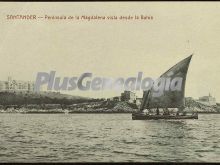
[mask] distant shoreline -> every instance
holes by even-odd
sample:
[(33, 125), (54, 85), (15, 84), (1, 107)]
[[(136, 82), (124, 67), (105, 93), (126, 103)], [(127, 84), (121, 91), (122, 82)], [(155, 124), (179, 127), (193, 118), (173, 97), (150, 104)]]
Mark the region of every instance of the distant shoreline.
[(21, 113), (24, 114), (116, 114), (114, 113), (121, 114), (119, 113), (124, 114), (130, 114), (133, 112), (71, 112), (67, 113), (63, 112), (28, 112), (26, 113)]
[(200, 114), (220, 114), (220, 112), (197, 112)]
[[(134, 102), (117, 100), (103, 99), (97, 99), (85, 98), (77, 96), (72, 96), (58, 93), (54, 92), (44, 92), (36, 93), (30, 92), (26, 93), (20, 92), (12, 92), (2, 91), (0, 94), (0, 113), (9, 113), (32, 114), (63, 114), (67, 113), (74, 114), (72, 113), (80, 114), (85, 113), (89, 114), (93, 113), (98, 114), (127, 113), (134, 113), (138, 111), (140, 106), (141, 102)], [(185, 103), (186, 111), (191, 112), (196, 112), (200, 114), (220, 114), (220, 103), (215, 106), (208, 106), (200, 103), (193, 99), (185, 99)]]
[[(119, 112), (121, 111), (117, 112), (110, 111), (102, 112), (104, 111), (100, 112), (102, 111), (98, 112), (97, 111), (95, 112), (68, 112), (68, 113), (56, 111), (50, 112), (46, 111), (44, 112), (40, 111), (42, 112), (37, 111), (33, 112), (29, 111), (31, 112), (0, 112), (0, 114), (131, 114), (134, 112)], [(196, 112), (199, 114), (220, 114), (220, 112)]]

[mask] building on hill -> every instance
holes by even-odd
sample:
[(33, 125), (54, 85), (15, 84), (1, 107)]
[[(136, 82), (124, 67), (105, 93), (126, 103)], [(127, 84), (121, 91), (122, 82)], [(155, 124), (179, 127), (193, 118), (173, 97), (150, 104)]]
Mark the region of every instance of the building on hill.
[(205, 96), (199, 97), (199, 98), (198, 102), (204, 104), (204, 105), (215, 106), (216, 105), (216, 101), (215, 97), (212, 97), (210, 93), (209, 96)]
[(121, 101), (121, 97), (119, 96), (115, 96), (117, 97), (113, 97), (113, 101)]
[(120, 96), (117, 96), (109, 98), (108, 97), (107, 101), (121, 101), (121, 97)]
[(28, 81), (14, 80), (10, 77), (9, 76), (7, 81), (0, 81), (0, 91), (34, 91), (34, 82)]
[(126, 101), (134, 103), (136, 99), (136, 96), (134, 92), (130, 91), (123, 91), (125, 92), (121, 93), (121, 101)]

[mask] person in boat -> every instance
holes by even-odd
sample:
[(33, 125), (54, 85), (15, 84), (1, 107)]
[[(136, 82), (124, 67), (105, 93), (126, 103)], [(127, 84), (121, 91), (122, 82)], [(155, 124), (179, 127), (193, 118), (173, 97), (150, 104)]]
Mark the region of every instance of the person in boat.
[(168, 108), (165, 108), (163, 109), (164, 111), (163, 115), (170, 115)]
[(177, 111), (176, 114), (176, 116), (179, 116), (179, 111)]
[(186, 111), (183, 110), (185, 109), (182, 105), (180, 108), (179, 106), (177, 113), (178, 111), (178, 116), (180, 111), (181, 115), (182, 116), (186, 116)]
[(186, 111), (183, 111), (183, 116), (187, 115), (186, 114)]
[(159, 108), (157, 107), (156, 111), (156, 115), (159, 115)]

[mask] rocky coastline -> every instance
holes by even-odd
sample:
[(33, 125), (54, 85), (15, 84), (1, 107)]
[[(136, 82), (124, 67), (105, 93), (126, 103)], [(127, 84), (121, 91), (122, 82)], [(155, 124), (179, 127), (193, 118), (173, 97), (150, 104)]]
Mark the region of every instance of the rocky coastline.
[[(44, 92), (36, 94), (37, 93), (7, 92), (0, 92), (0, 113), (14, 113), (37, 114), (41, 113), (46, 114), (53, 113), (51, 114), (64, 113), (133, 113), (139, 111), (140, 104), (136, 105), (135, 103), (131, 103), (128, 101), (124, 101), (105, 99), (98, 99), (86, 98), (75, 96), (67, 95), (51, 92)], [(208, 106), (200, 103), (193, 99), (185, 99), (185, 107), (186, 105), (185, 111), (192, 112), (205, 113), (203, 114), (216, 113), (214, 114), (220, 113), (220, 103), (215, 106)], [(174, 112), (176, 110), (171, 109), (171, 112)]]
[(14, 105), (0, 106), (0, 113), (33, 113), (46, 113), (44, 114), (53, 113), (130, 113), (137, 112), (138, 108), (136, 104), (127, 102), (104, 101), (103, 101), (98, 101), (100, 102), (82, 103), (74, 104), (70, 105), (54, 104), (46, 104), (40, 105), (36, 104), (28, 105), (24, 105), (20, 106)]
[[(107, 100), (109, 101), (100, 101), (94, 102), (78, 103), (69, 105), (55, 104), (39, 104), (19, 105), (21, 106), (15, 105), (10, 105), (4, 106), (0, 105), (0, 113), (13, 113), (34, 114), (46, 114), (73, 113), (133, 113), (138, 111), (138, 107), (136, 104), (127, 102), (125, 101), (111, 101)], [(186, 103), (187, 107), (186, 106), (185, 111), (190, 112), (196, 112), (205, 114), (209, 114), (211, 113), (216, 114), (220, 113), (220, 107), (219, 105), (215, 106), (207, 106), (196, 102), (192, 102), (190, 103)], [(171, 112), (175, 112), (175, 109), (171, 109)]]

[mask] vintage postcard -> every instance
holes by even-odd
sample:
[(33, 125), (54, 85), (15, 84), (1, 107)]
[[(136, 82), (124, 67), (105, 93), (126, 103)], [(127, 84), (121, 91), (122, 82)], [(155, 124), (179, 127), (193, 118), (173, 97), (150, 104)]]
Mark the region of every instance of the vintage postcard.
[(220, 64), (220, 2), (136, 2), (0, 2), (0, 147), (0, 162), (82, 162), (86, 163), (95, 162), (220, 162)]

